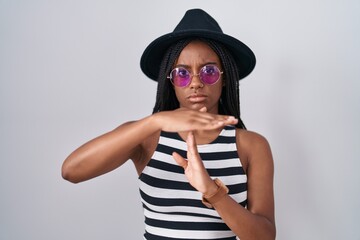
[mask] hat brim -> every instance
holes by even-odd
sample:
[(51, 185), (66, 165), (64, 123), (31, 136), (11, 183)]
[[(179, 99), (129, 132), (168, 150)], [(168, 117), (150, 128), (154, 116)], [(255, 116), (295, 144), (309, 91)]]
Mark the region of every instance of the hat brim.
[(166, 34), (156, 39), (150, 43), (143, 53), (140, 62), (140, 66), (145, 75), (151, 79), (157, 81), (158, 73), (162, 59), (167, 49), (174, 43), (182, 39), (187, 38), (195, 37), (211, 39), (221, 43), (227, 48), (232, 55), (235, 61), (238, 68), (239, 75), (237, 80), (241, 80), (251, 73), (254, 68), (256, 64), (256, 58), (252, 50), (246, 45), (237, 39), (226, 34), (212, 31), (204, 30), (187, 30), (185, 31), (179, 31), (171, 33)]

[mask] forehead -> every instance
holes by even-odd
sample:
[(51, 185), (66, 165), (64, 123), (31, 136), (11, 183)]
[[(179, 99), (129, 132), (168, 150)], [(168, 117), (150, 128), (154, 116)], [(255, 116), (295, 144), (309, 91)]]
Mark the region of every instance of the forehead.
[(220, 64), (220, 60), (219, 57), (211, 47), (206, 43), (202, 41), (198, 40), (194, 40), (189, 43), (182, 51), (179, 56), (177, 62), (177, 64), (187, 64), (196, 63), (200, 64), (209, 63), (215, 63)]

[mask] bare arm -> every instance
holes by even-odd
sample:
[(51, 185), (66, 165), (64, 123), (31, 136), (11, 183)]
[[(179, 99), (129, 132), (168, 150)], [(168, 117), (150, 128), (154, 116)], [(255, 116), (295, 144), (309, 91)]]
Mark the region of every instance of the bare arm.
[[(241, 143), (236, 144), (244, 151), (247, 158), (248, 194), (248, 208), (246, 209), (233, 200), (229, 195), (226, 195), (213, 205), (224, 221), (241, 240), (267, 239), (271, 240), (275, 239), (276, 229), (275, 231), (274, 208), (273, 183), (273, 162), (270, 148), (265, 138), (255, 133), (244, 131), (242, 132)], [(175, 160), (185, 169), (185, 173), (190, 183), (199, 191), (206, 195), (211, 195), (216, 192), (217, 186), (210, 178), (198, 154), (194, 137), (190, 132), (187, 142), (188, 144), (188, 162), (179, 155), (174, 153)]]
[(272, 156), (269, 144), (265, 138), (255, 133), (243, 131), (239, 141), (244, 141), (237, 146), (242, 145), (240, 150), (244, 151), (247, 158), (248, 196), (248, 205), (246, 209), (237, 203), (231, 198), (227, 196), (217, 203), (214, 204), (214, 207), (230, 228), (243, 240), (251, 239), (271, 240), (275, 239), (276, 231), (275, 225), (274, 208), (273, 179), (273, 173), (274, 169)]
[(64, 162), (62, 168), (62, 174), (63, 178), (71, 182), (76, 183), (88, 180), (111, 171), (125, 163), (129, 159), (133, 159), (135, 162), (141, 159), (141, 157), (149, 154), (145, 151), (149, 151), (142, 143), (154, 134), (162, 130), (171, 132), (186, 131), (196, 129), (213, 129), (221, 127), (227, 124), (233, 124), (236, 119), (227, 116), (217, 115), (190, 110), (180, 109), (173, 111), (168, 111), (157, 113), (137, 121), (125, 123), (119, 127), (84, 144), (69, 155)]
[(151, 116), (140, 120), (126, 123), (113, 130), (98, 137), (84, 144), (69, 155), (65, 160), (62, 167), (62, 175), (64, 179), (74, 183), (82, 182), (106, 173), (120, 166), (129, 159), (134, 159), (139, 158), (143, 150), (141, 146), (141, 142), (154, 133), (159, 130), (152, 122)]

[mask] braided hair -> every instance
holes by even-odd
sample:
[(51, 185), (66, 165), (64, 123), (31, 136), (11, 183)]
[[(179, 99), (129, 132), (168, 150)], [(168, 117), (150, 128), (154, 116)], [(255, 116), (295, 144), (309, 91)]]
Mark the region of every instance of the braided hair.
[(237, 128), (246, 129), (244, 124), (240, 117), (239, 81), (238, 80), (238, 70), (232, 55), (221, 43), (209, 39), (199, 38), (186, 38), (179, 41), (169, 47), (164, 55), (161, 63), (157, 80), (158, 84), (155, 105), (153, 109), (153, 113), (164, 111), (179, 109), (179, 103), (176, 97), (174, 88), (172, 87), (172, 83), (167, 79), (168, 75), (172, 69), (182, 50), (193, 40), (199, 40), (208, 44), (219, 57), (224, 71), (223, 77), (224, 85), (219, 102), (219, 114), (235, 116), (238, 120)]

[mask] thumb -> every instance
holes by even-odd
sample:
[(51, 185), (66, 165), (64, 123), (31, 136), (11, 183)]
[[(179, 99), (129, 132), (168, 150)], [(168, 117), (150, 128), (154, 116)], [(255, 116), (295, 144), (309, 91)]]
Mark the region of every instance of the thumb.
[(207, 108), (205, 106), (203, 107), (198, 111), (203, 112), (207, 112)]

